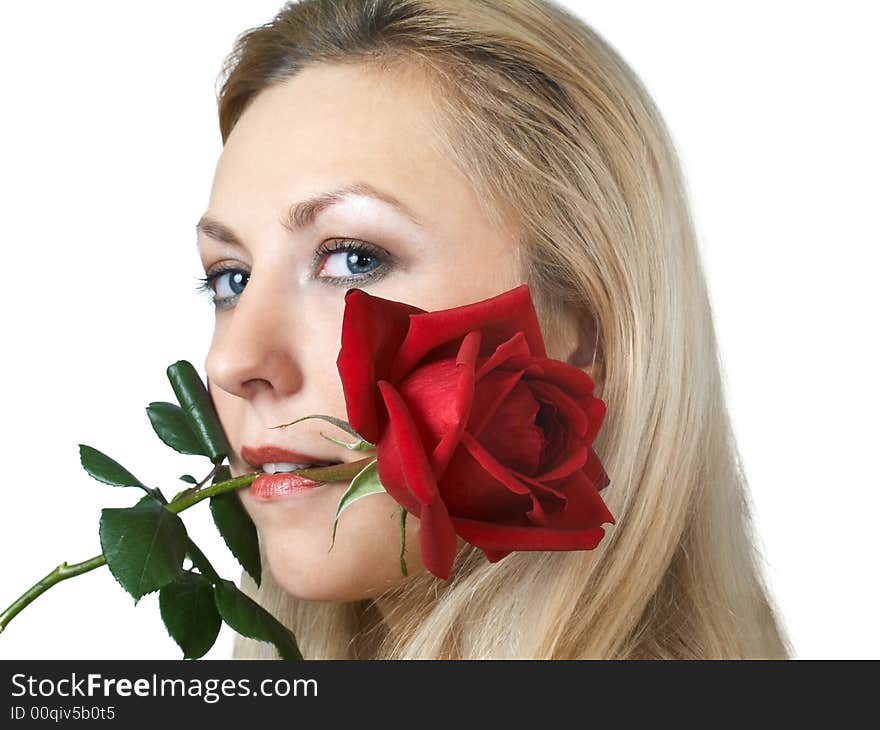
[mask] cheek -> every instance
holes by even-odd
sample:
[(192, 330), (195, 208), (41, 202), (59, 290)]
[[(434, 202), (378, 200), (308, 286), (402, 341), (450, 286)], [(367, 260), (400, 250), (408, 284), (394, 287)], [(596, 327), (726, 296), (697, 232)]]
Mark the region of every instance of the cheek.
[(464, 305), (490, 298), (515, 287), (524, 281), (510, 252), (497, 248), (485, 250), (478, 246), (455, 248), (440, 257), (425, 257), (417, 261), (406, 274), (393, 274), (367, 291), (378, 296), (407, 303), (428, 311), (447, 309)]
[(243, 400), (224, 390), (212, 382), (208, 376), (207, 383), (207, 389), (223, 430), (233, 446), (238, 443), (237, 438), (244, 418)]

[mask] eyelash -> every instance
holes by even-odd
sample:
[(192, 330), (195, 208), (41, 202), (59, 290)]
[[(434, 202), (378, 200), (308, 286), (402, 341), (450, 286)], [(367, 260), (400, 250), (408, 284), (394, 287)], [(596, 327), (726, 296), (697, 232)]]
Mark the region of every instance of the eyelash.
[[(317, 277), (318, 279), (335, 285), (360, 284), (380, 278), (388, 273), (391, 268), (392, 256), (380, 248), (364, 242), (350, 239), (338, 239), (328, 243), (323, 241), (316, 250), (312, 260), (311, 267), (313, 272), (324, 256), (342, 251), (346, 251), (366, 254), (379, 261), (379, 266), (367, 273), (348, 277)], [(221, 264), (217, 269), (208, 273), (203, 277), (198, 277), (197, 292), (207, 295), (216, 308), (221, 309), (229, 307), (240, 295), (217, 299), (213, 287), (213, 282), (225, 273), (248, 273), (237, 266)]]

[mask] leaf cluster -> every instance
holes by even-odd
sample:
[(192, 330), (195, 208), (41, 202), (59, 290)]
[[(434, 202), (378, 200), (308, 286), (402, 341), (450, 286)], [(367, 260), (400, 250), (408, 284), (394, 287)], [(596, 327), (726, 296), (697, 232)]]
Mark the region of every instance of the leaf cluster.
[[(102, 509), (99, 532), (102, 551), (111, 574), (137, 603), (143, 596), (158, 590), (161, 618), (186, 659), (200, 659), (214, 645), (223, 621), (241, 635), (273, 643), (283, 659), (302, 659), (294, 634), (229, 580), (222, 579), (190, 537), (183, 522), (159, 490), (141, 483), (128, 469), (95, 448), (80, 443), (80, 460), (85, 471), (97, 480), (113, 486), (141, 488), (146, 494), (132, 507)], [(166, 370), (179, 404), (164, 402), (151, 402), (146, 410), (154, 431), (164, 443), (180, 453), (208, 457), (214, 466), (202, 483), (186, 473), (180, 480), (194, 485), (171, 500), (173, 506), (181, 495), (197, 491), (211, 478), (214, 485), (232, 479), (228, 466), (220, 465), (229, 453), (229, 445), (210, 400), (208, 391), (194, 367), (187, 361), (177, 361)], [(261, 578), (261, 563), (257, 530), (234, 490), (210, 496), (210, 508), (215, 524), (232, 554), (259, 586)], [(183, 568), (187, 556), (193, 565)]]

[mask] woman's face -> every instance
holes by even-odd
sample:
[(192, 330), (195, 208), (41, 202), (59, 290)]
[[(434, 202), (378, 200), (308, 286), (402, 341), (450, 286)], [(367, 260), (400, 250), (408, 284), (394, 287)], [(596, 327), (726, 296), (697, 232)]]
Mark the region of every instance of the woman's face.
[[(309, 414), (325, 414), (348, 420), (337, 364), (346, 289), (353, 287), (430, 311), (486, 299), (521, 284), (512, 236), (493, 227), (481, 211), (473, 188), (442, 154), (432, 149), (438, 122), (430, 110), (428, 80), (413, 73), (369, 71), (366, 67), (318, 65), (259, 95), (234, 126), (219, 159), (207, 211), (199, 227), (199, 249), (206, 274), (225, 271), (212, 282), (216, 308), (213, 338), (205, 363), (211, 395), (233, 450), (230, 460), (233, 476), (254, 471), (242, 458), (241, 447), (279, 446), (316, 457), (310, 461), (356, 461), (376, 452), (350, 451), (323, 438), (321, 433), (349, 442), (352, 437), (322, 420), (310, 419), (282, 429), (271, 428)], [(334, 513), (348, 482), (329, 482), (303, 493), (261, 500), (245, 489), (238, 494), (255, 524), (273, 577), (288, 593), (310, 600), (353, 600), (372, 597), (401, 580), (398, 504), (387, 494), (375, 494), (357, 501), (340, 516), (334, 548), (328, 552)], [(419, 553), (418, 519), (410, 514), (406, 521), (406, 560), (410, 577), (424, 570)]]

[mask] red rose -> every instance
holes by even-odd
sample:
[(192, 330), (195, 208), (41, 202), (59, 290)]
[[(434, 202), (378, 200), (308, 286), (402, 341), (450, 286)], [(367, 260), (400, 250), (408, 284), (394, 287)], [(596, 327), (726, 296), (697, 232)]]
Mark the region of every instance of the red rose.
[(581, 550), (594, 548), (604, 536), (603, 523), (615, 523), (599, 493), (610, 481), (592, 447), (605, 413), (605, 402), (593, 396), (594, 382), (590, 376), (572, 365), (548, 358), (528, 286), (524, 284), (501, 294), (470, 305), (430, 312), (402, 303), (376, 297), (356, 288), (347, 290), (338, 363), (350, 425), (362, 438), (376, 445), (379, 477), (387, 492), (410, 513), (420, 518), (421, 552), (426, 569), (447, 580), (456, 553), (456, 534), (482, 550), (493, 563), (515, 550)]

